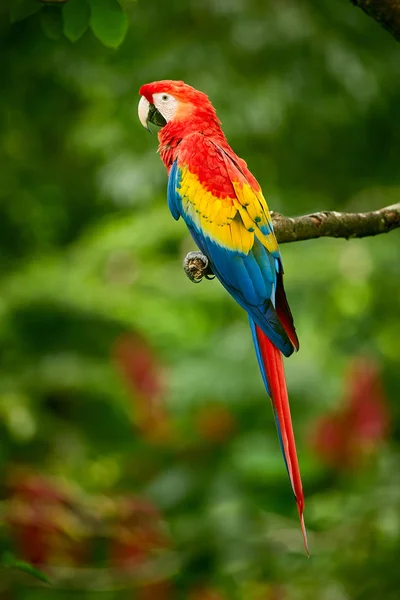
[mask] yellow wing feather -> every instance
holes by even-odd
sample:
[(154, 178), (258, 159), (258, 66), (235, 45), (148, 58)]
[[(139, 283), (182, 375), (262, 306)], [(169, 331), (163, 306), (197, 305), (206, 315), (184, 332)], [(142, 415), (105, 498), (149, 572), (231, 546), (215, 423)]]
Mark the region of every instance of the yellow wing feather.
[(178, 191), (182, 199), (182, 207), (194, 223), (204, 234), (226, 248), (247, 254), (252, 250), (255, 235), (269, 252), (278, 251), (278, 245), (273, 230), (267, 204), (261, 192), (255, 192), (247, 182), (232, 182), (236, 197), (232, 198), (228, 196), (221, 198), (216, 197), (201, 184), (196, 174), (190, 172), (188, 167), (181, 167), (180, 186)]
[(273, 229), (272, 222), (267, 204), (261, 191), (257, 192), (247, 183), (233, 182), (233, 184), (238, 202), (237, 208), (245, 226), (248, 229), (253, 229), (256, 236), (269, 252), (274, 252), (278, 251), (278, 244)]

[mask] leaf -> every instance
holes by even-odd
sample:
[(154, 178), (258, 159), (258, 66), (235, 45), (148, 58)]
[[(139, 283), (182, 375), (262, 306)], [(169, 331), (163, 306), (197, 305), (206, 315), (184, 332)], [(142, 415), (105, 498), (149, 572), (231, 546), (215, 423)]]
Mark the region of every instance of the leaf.
[(55, 41), (59, 40), (62, 34), (62, 22), (61, 13), (58, 7), (52, 7), (48, 6), (42, 13), (41, 22), (42, 28), (47, 37)]
[(128, 21), (125, 13), (117, 0), (90, 0), (91, 6), (91, 17), (90, 22), (92, 31), (103, 44), (108, 47), (116, 48), (121, 44), (125, 37), (128, 26)]
[(75, 42), (82, 37), (89, 25), (90, 17), (90, 6), (87, 0), (71, 0), (63, 6), (63, 28), (65, 36), (72, 42)]
[(14, 568), (24, 572), (45, 583), (51, 584), (49, 578), (41, 571), (34, 567), (28, 563), (19, 560), (15, 560), (14, 564), (11, 566)]
[(6, 568), (13, 568), (26, 573), (39, 580), (46, 583), (51, 584), (49, 578), (41, 571), (34, 567), (30, 564), (24, 561), (18, 560), (14, 556), (11, 552), (5, 552), (2, 557), (1, 564)]
[(11, 24), (22, 20), (34, 14), (44, 7), (36, 0), (16, 0), (12, 5), (10, 11), (10, 18)]

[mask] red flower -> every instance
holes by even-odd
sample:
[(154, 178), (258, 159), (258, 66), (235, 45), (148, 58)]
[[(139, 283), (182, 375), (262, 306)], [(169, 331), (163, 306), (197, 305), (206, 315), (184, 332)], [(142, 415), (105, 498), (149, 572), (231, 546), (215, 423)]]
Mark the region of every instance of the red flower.
[(117, 568), (127, 569), (131, 570), (141, 566), (156, 553), (169, 547), (169, 539), (165, 531), (164, 525), (160, 514), (156, 507), (145, 499), (137, 497), (121, 498), (117, 505), (117, 517), (112, 528), (112, 538), (110, 556), (112, 564)]
[(114, 359), (130, 390), (134, 401), (135, 415), (135, 420), (142, 435), (151, 441), (163, 441), (169, 438), (171, 433), (170, 420), (163, 401), (165, 386), (163, 371), (154, 353), (146, 342), (138, 336), (131, 334), (124, 334), (117, 339), (114, 348)]
[(68, 495), (54, 482), (42, 475), (30, 472), (20, 472), (13, 475), (10, 482), (10, 495), (7, 501), (6, 518), (19, 557), (35, 565), (58, 564), (80, 564), (86, 553), (86, 538), (82, 534), (84, 529), (75, 513)]
[(317, 421), (313, 437), (313, 446), (322, 460), (330, 466), (340, 469), (356, 467), (367, 453), (375, 450), (381, 441), (388, 437), (390, 418), (387, 399), (383, 387), (379, 369), (372, 359), (358, 358), (351, 363), (348, 373), (346, 390), (342, 406), (338, 411), (324, 416)]

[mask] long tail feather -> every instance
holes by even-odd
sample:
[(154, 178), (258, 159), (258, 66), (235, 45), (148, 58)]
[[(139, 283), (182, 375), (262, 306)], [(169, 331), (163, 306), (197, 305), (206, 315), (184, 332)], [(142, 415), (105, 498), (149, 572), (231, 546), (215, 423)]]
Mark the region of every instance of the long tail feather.
[(308, 543), (303, 514), (304, 508), (304, 497), (292, 423), (285, 377), (282, 354), (256, 324), (250, 318), (250, 323), (259, 364), (263, 380), (268, 393), (271, 399), (280, 443), (286, 466), (296, 500), (306, 552), (309, 556)]

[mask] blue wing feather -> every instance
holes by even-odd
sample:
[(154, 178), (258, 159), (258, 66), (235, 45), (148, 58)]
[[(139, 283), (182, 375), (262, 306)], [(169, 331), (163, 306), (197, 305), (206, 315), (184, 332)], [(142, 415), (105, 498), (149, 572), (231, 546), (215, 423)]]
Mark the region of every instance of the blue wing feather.
[(177, 163), (177, 161), (175, 161), (172, 166), (169, 175), (167, 193), (168, 205), (171, 213), (174, 219), (178, 220), (181, 215), (181, 211), (182, 207), (181, 198), (176, 189), (179, 187), (179, 173)]

